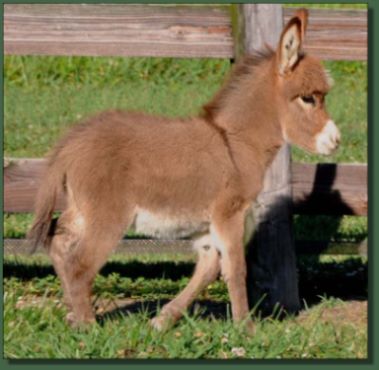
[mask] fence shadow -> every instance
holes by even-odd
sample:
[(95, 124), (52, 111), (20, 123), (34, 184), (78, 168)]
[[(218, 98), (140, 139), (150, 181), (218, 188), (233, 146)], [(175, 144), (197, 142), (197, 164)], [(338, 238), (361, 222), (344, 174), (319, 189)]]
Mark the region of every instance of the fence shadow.
[[(331, 163), (318, 163), (316, 169), (316, 174), (313, 184), (313, 188), (309, 196), (302, 201), (294, 204), (294, 209), (303, 213), (308, 212), (311, 214), (322, 214), (321, 210), (326, 202), (330, 208), (329, 214), (335, 214), (328, 218), (328, 227), (322, 231), (322, 239), (326, 241), (323, 250), (321, 249), (312, 255), (304, 256), (302, 260), (298, 260), (299, 278), (299, 295), (301, 300), (306, 301), (308, 305), (317, 303), (322, 295), (332, 296), (347, 300), (352, 299), (366, 300), (368, 297), (368, 279), (367, 262), (355, 259), (350, 259), (340, 262), (327, 262), (323, 263), (319, 262), (319, 255), (323, 253), (328, 247), (329, 243), (340, 227), (343, 215), (350, 215), (355, 214), (353, 210), (342, 198), (339, 190), (333, 189), (333, 185), (337, 174), (337, 164)], [(338, 210), (333, 213), (333, 209)], [(299, 216), (300, 220), (304, 216)], [(320, 207), (320, 203), (325, 203), (321, 206)], [(320, 267), (321, 271), (317, 271)]]
[[(343, 299), (367, 299), (367, 265), (361, 261), (362, 265), (353, 267), (354, 263), (344, 261), (336, 263), (331, 262), (327, 264), (319, 261), (319, 255), (323, 253), (338, 230), (340, 226), (343, 214), (353, 214), (353, 209), (345, 203), (338, 190), (332, 189), (337, 173), (337, 164), (317, 164), (315, 178), (313, 182), (313, 189), (307, 197), (295, 205), (295, 210), (307, 210), (312, 214), (317, 214), (321, 211), (325, 211), (325, 202), (332, 208), (328, 214), (333, 214), (334, 207), (336, 208), (335, 217), (330, 217), (330, 221), (326, 230), (320, 230), (320, 235), (328, 242), (323, 244), (324, 249), (319, 248), (316, 254), (306, 259), (308, 263), (297, 261), (300, 304), (305, 302), (308, 306), (319, 302), (322, 296), (333, 296)], [(248, 282), (252, 285), (252, 289), (248, 289), (250, 305), (252, 306), (259, 302), (259, 310), (263, 316), (271, 315), (274, 308), (278, 301), (285, 312), (296, 313), (300, 307), (295, 293), (296, 285), (294, 250), (288, 247), (291, 243), (295, 249), (293, 234), (288, 232), (288, 227), (293, 227), (286, 216), (291, 217), (290, 205), (291, 199), (283, 196), (277, 198), (266, 212), (263, 220), (257, 227), (248, 245)], [(302, 248), (308, 247), (303, 243)], [(320, 206), (320, 201), (324, 203)], [(340, 271), (344, 271), (341, 276)]]
[[(320, 203), (325, 203), (320, 201), (320, 197), (316, 195), (316, 190), (322, 190), (323, 198), (327, 196), (329, 201), (329, 207), (332, 208), (343, 209), (344, 213), (349, 214), (352, 212), (351, 208), (344, 202), (338, 190), (333, 190), (332, 187), (336, 176), (337, 166), (336, 164), (317, 164), (315, 177), (312, 190), (308, 197), (306, 197), (303, 201), (295, 203), (293, 208), (302, 213), (311, 212), (317, 212), (320, 206)], [(328, 234), (322, 238), (329, 242), (338, 229), (341, 223), (342, 218), (341, 214), (336, 216), (328, 217), (328, 226), (327, 230), (323, 230), (323, 234), (327, 233)], [(301, 225), (301, 220), (308, 216), (300, 215), (298, 221)], [(323, 249), (326, 250), (328, 244), (326, 244)], [(321, 254), (323, 251), (319, 249), (318, 253)], [(315, 184), (320, 184), (322, 181), (322, 186)]]
[(297, 212), (301, 212), (303, 214), (322, 214), (325, 208), (325, 204), (328, 204), (329, 210), (328, 214), (334, 214), (340, 218), (344, 215), (354, 214), (353, 210), (342, 198), (339, 190), (332, 188), (337, 174), (337, 163), (318, 163), (316, 166), (316, 171), (312, 189), (309, 195), (302, 201), (297, 202), (294, 204), (294, 208)]
[[(316, 167), (316, 172), (312, 190), (308, 196), (301, 201), (298, 201), (293, 205), (294, 213), (298, 215), (297, 222), (299, 226), (306, 223), (310, 216), (317, 215), (325, 215), (325, 204), (328, 204), (327, 221), (327, 226), (321, 232), (323, 244), (319, 243), (317, 253), (320, 254), (328, 249), (329, 244), (341, 225), (343, 215), (354, 215), (354, 210), (342, 198), (339, 190), (333, 189), (333, 185), (337, 174), (337, 164), (333, 163), (318, 163)], [(360, 238), (358, 242), (362, 242), (364, 238)]]
[[(122, 277), (134, 279), (142, 277), (146, 279), (168, 279), (173, 281), (177, 281), (184, 277), (190, 277), (194, 268), (194, 262), (177, 262), (171, 261), (143, 262), (136, 260), (129, 260), (124, 262), (111, 260), (100, 270), (100, 275), (104, 276), (108, 276), (112, 274), (118, 274)], [(44, 278), (50, 275), (56, 275), (52, 265), (32, 264), (26, 264), (11, 260), (5, 260), (3, 266), (3, 274), (4, 278), (9, 278), (14, 277), (24, 281), (27, 281), (33, 279)]]
[[(359, 259), (353, 258), (337, 262), (320, 262), (318, 256), (302, 256), (298, 260), (299, 290), (302, 303), (306, 302), (309, 307), (320, 302), (323, 297), (333, 297), (345, 300), (367, 300), (367, 284), (368, 268), (367, 263)], [(99, 272), (103, 276), (107, 276), (116, 272), (122, 277), (136, 279), (140, 277), (147, 279), (159, 279), (163, 278), (176, 281), (184, 277), (190, 277), (194, 267), (194, 262), (166, 262), (142, 263), (138, 261), (116, 262), (111, 261)], [(25, 265), (5, 260), (3, 273), (5, 278), (15, 277), (25, 281), (37, 278), (43, 278), (54, 274), (53, 266)], [(150, 316), (154, 315), (159, 307), (166, 303), (166, 299), (149, 300), (145, 301), (142, 296), (140, 301), (126, 305), (106, 314), (101, 320), (113, 319), (119, 315), (144, 311)], [(229, 300), (225, 286), (225, 301), (197, 300), (189, 312), (200, 312), (201, 317), (227, 318)]]

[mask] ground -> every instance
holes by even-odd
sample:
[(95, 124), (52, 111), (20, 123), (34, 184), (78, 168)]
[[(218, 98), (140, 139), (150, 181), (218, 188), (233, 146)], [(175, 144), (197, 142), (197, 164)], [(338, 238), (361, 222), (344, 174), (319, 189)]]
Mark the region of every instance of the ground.
[(230, 318), (230, 305), (225, 283), (219, 279), (209, 286), (199, 297), (189, 312), (171, 329), (164, 333), (159, 333), (151, 329), (149, 321), (163, 305), (187, 284), (194, 266), (194, 260), (188, 256), (114, 256), (96, 278), (93, 293), (93, 300), (99, 322), (85, 330), (73, 330), (64, 321), (67, 312), (61, 301), (62, 294), (58, 280), (46, 256), (36, 256), (32, 257), (6, 256), (4, 268), (4, 353), (6, 358), (181, 358), (245, 358), (249, 359), (278, 358), (367, 358), (367, 258), (346, 256), (298, 257), (300, 292), (303, 305), (299, 315), (282, 315), (280, 319), (276, 313), (264, 319), (255, 311), (256, 333), (251, 337), (246, 337), (243, 325), (234, 325)]

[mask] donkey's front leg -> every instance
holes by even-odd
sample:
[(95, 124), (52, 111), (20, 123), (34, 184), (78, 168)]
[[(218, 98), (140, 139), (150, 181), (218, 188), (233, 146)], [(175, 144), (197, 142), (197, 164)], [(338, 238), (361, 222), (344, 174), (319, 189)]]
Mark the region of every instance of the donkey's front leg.
[(212, 221), (211, 228), (211, 233), (214, 245), (218, 248), (221, 254), (221, 269), (223, 277), (227, 285), (232, 307), (232, 316), (235, 323), (246, 319), (246, 327), (249, 333), (254, 333), (254, 327), (253, 323), (249, 317), (249, 310), (246, 283), (246, 265), (243, 241), (245, 212), (240, 210), (232, 215), (226, 216), (226, 212), (221, 212), (215, 215)]
[(159, 315), (152, 320), (151, 323), (154, 328), (158, 330), (164, 330), (172, 325), (181, 317), (188, 307), (194, 300), (198, 294), (218, 277), (220, 269), (219, 255), (217, 249), (212, 246), (209, 235), (207, 235), (195, 241), (194, 246), (198, 253), (198, 259), (194, 273), (190, 281), (183, 291), (175, 298), (163, 307)]

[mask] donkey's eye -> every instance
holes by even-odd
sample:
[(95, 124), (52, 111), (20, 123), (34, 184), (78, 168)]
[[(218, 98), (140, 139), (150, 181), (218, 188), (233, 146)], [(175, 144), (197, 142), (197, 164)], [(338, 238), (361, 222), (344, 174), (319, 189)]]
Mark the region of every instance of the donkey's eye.
[(302, 101), (307, 104), (311, 104), (314, 105), (315, 103), (315, 99), (313, 95), (308, 95), (310, 96), (301, 96)]

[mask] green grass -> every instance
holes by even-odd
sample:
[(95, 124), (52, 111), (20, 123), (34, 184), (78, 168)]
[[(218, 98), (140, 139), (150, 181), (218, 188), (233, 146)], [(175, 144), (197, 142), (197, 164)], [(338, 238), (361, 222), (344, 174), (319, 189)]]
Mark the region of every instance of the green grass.
[[(367, 237), (368, 227), (366, 217), (346, 216), (341, 217), (329, 216), (319, 216), (295, 215), (294, 220), (294, 231), (295, 239), (308, 241), (317, 240), (328, 240), (338, 242), (359, 242), (363, 240)], [(22, 214), (4, 214), (4, 238), (10, 238), (20, 239), (24, 238), (32, 222), (33, 214), (20, 213)], [(135, 236), (131, 229), (127, 235)]]
[[(186, 116), (196, 114), (204, 103), (209, 100), (221, 84), (230, 66), (229, 61), (220, 59), (212, 60), (206, 59), (140, 58), (38, 57), (7, 56), (5, 60), (5, 155), (14, 157), (33, 156), (43, 156), (63, 132), (70, 126), (86, 116), (104, 109), (116, 108), (139, 110), (170, 116)], [(340, 149), (332, 158), (309, 154), (294, 148), (293, 155), (294, 161), (320, 162), (367, 162), (367, 75), (367, 64), (362, 62), (326, 62), (336, 83), (327, 100), (331, 115), (340, 127), (344, 140)]]
[(230, 62), (226, 59), (161, 58), (157, 57), (146, 58), (134, 57), (127, 58), (117, 57), (79, 57), (33, 56), (6, 56), (4, 61), (5, 79), (6, 84), (31, 90), (35, 87), (53, 87), (57, 85), (89, 85), (105, 87), (119, 86), (125, 89), (130, 82), (150, 82), (154, 84), (164, 84), (168, 83), (191, 84), (201, 81), (218, 82), (229, 68)]
[(210, 98), (221, 83), (230, 62), (223, 60), (194, 60), (162, 58), (115, 58), (5, 57), (5, 140), (4, 147), (6, 156), (23, 157), (43, 156), (65, 130), (80, 119), (99, 111), (112, 108), (120, 108), (128, 110), (140, 110), (168, 116), (183, 116), (195, 114), (201, 105)]
[[(58, 281), (45, 257), (37, 256), (31, 258), (7, 257), (5, 261), (4, 304), (4, 354), (6, 358), (217, 358), (273, 359), (278, 358), (365, 358), (367, 354), (367, 340), (366, 311), (357, 300), (350, 303), (342, 301), (356, 296), (367, 297), (367, 292), (362, 283), (367, 277), (367, 261), (361, 258), (308, 258), (300, 261), (299, 268), (301, 296), (309, 303), (299, 317), (287, 317), (281, 321), (274, 318), (256, 318), (256, 335), (250, 338), (243, 334), (243, 328), (232, 324), (230, 319), (228, 298), (224, 282), (219, 280), (210, 286), (198, 299), (194, 309), (167, 333), (157, 333), (149, 328), (149, 319), (160, 305), (175, 295), (188, 281), (194, 262), (187, 258), (174, 261), (168, 258), (154, 257), (141, 257), (136, 260), (125, 257), (114, 257), (95, 281), (94, 296), (96, 302), (117, 301), (119, 309), (103, 317), (97, 324), (87, 330), (72, 330), (65, 324), (64, 317), (66, 312), (60, 303), (61, 295)], [(331, 290), (330, 278), (334, 281), (336, 290)], [(125, 302), (132, 303), (128, 310)], [(146, 267), (142, 270), (141, 263)], [(212, 305), (209, 311), (209, 301)]]
[(359, 242), (363, 240), (367, 237), (368, 230), (367, 217), (347, 216), (339, 217), (318, 215), (320, 216), (304, 215), (295, 215), (293, 224), (295, 240), (313, 241), (318, 240), (326, 240), (338, 242)]

